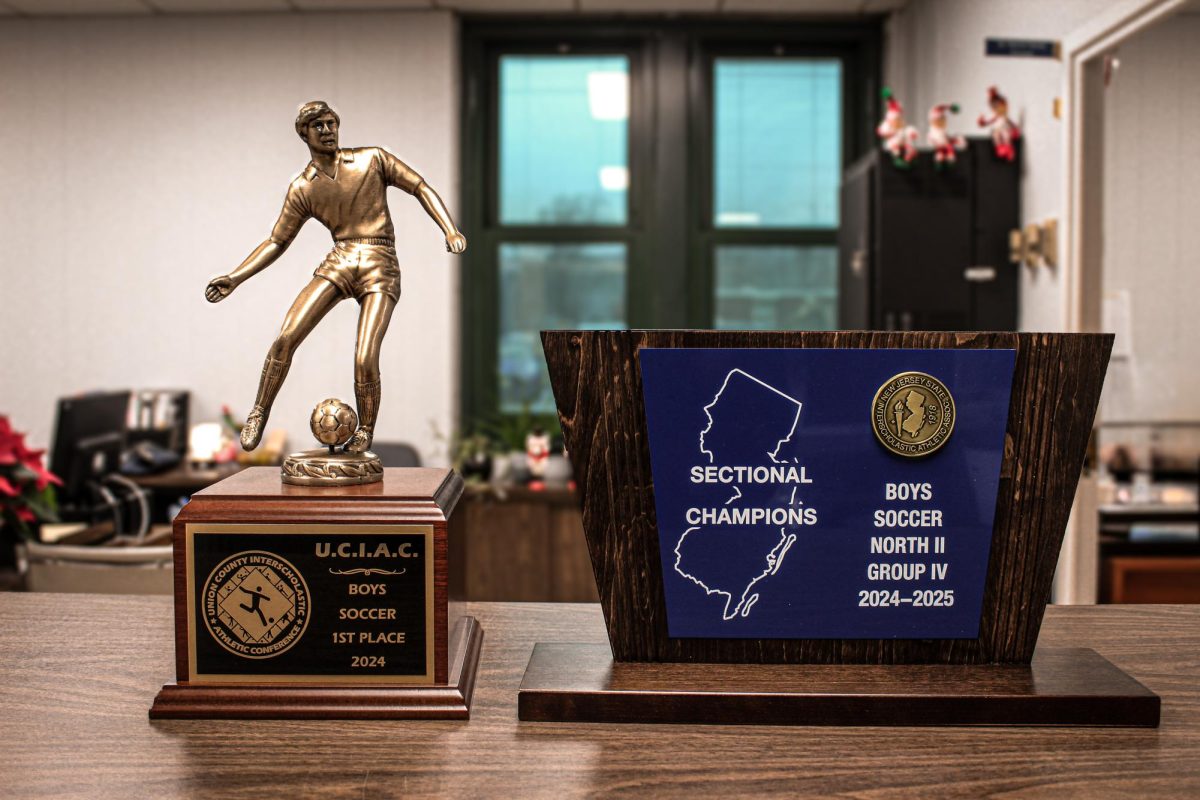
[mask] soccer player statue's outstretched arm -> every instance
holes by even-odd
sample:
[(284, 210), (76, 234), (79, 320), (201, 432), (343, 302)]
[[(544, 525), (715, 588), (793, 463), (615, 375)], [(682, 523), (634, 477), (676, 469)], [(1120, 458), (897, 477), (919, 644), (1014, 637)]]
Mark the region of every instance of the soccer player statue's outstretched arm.
[(452, 219), (442, 200), (435, 190), (422, 180), (415, 193), (422, 206), (433, 220), (441, 227), (445, 236), (447, 251), (454, 254), (460, 254), (465, 251), (467, 243), (465, 236), (456, 228)]
[(278, 219), (269, 238), (261, 243), (236, 269), (226, 275), (213, 278), (206, 287), (205, 296), (209, 302), (216, 303), (228, 296), (240, 285), (275, 262), (286, 250), (302, 226), (311, 216), (311, 212), (293, 185), (288, 192)]
[(434, 189), (416, 172), (385, 148), (380, 148), (379, 153), (385, 178), (388, 184), (415, 196), (425, 211), (440, 227), (445, 237), (447, 251), (454, 254), (462, 254), (468, 245), (465, 236), (459, 231), (443, 201)]
[(276, 261), (286, 249), (288, 243), (280, 243), (268, 238), (263, 242), (234, 270), (228, 274), (213, 278), (206, 287), (205, 296), (209, 302), (216, 303), (227, 297), (241, 284)]

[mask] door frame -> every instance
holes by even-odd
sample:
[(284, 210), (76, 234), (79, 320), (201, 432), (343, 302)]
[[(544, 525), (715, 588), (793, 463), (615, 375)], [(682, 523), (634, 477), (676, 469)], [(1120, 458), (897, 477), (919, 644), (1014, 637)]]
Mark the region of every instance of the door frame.
[(1099, 331), (1102, 220), (1099, 214), (1102, 188), (1103, 152), (1100, 127), (1102, 123), (1102, 98), (1097, 91), (1101, 58), (1128, 39), (1181, 10), (1190, 0), (1129, 0), (1103, 13), (1062, 40), (1062, 56), (1065, 66), (1062, 89), (1066, 124), (1062, 127), (1062, 149), (1064, 155), (1062, 233), (1066, 248), (1062, 265), (1063, 293), (1061, 315), (1062, 330), (1069, 332)]
[[(1103, 279), (1103, 104), (1102, 57), (1137, 34), (1179, 12), (1190, 0), (1130, 0), (1113, 7), (1068, 35), (1062, 40), (1064, 122), (1062, 129), (1063, 175), (1063, 203), (1061, 233), (1065, 248), (1060, 268), (1061, 292), (1060, 327), (1067, 332), (1099, 331), (1102, 327), (1101, 306)], [(1054, 585), (1054, 602), (1065, 604), (1095, 604), (1098, 598), (1099, 546), (1097, 490), (1096, 479), (1083, 476), (1080, 481), (1061, 550)]]

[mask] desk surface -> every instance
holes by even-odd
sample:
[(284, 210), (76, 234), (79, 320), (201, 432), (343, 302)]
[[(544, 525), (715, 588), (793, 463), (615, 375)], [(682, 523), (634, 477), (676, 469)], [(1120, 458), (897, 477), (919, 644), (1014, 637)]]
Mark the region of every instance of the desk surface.
[(1159, 798), (1200, 797), (1200, 606), (1050, 607), (1041, 638), (1045, 644), (1092, 646), (1163, 697), (1160, 729), (775, 728), (760, 726), (565, 725), (517, 722), (516, 692), (534, 641), (605, 641), (599, 605), (469, 604), (486, 631), (472, 719), (468, 722), (150, 722), (146, 715), (156, 690), (173, 675), (170, 600), (119, 596), (0, 594), (0, 784), (6, 797), (199, 797), (241, 798), (338, 796), (378, 798), (438, 794), (460, 797), (569, 797), (585, 795), (734, 796), (755, 795), (887, 797), (1089, 797), (1152, 795)]
[(239, 473), (244, 467), (235, 461), (206, 468), (201, 468), (185, 463), (164, 472), (137, 476), (129, 476), (132, 481), (143, 488), (169, 490), (190, 493), (203, 489), (222, 479)]

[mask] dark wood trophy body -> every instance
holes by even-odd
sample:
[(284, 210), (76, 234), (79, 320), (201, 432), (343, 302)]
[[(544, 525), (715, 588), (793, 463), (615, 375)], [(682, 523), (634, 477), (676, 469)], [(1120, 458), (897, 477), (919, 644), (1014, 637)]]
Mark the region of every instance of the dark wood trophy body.
[(447, 593), (447, 522), (464, 488), (461, 476), (449, 469), (385, 469), (381, 481), (333, 488), (283, 484), (277, 468), (250, 468), (194, 495), (174, 522), (176, 681), (163, 686), (150, 711), (151, 718), (360, 718), (467, 719), (483, 632), (473, 617), (459, 616)]
[(1112, 336), (1087, 334), (835, 332), (551, 331), (542, 337), (565, 440), (580, 488), (584, 527), (611, 645), (537, 644), (519, 694), (522, 720), (840, 725), (1158, 725), (1159, 698), (1091, 649), (1035, 649), (1111, 349)]

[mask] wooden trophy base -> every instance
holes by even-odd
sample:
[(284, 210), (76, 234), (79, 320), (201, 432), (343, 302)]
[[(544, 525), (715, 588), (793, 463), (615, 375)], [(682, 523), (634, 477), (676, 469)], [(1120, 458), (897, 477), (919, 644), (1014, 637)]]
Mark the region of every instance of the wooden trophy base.
[(1093, 650), (1084, 648), (1039, 649), (1029, 665), (776, 665), (614, 662), (607, 644), (543, 644), (536, 644), (519, 691), (519, 717), (522, 721), (860, 726), (1107, 726), (1158, 727), (1160, 716), (1160, 698)]
[(381, 685), (335, 686), (309, 683), (286, 685), (228, 685), (173, 683), (165, 684), (156, 697), (148, 715), (153, 719), (468, 719), (484, 633), (474, 617), (461, 617), (450, 640), (449, 681), (445, 684), (394, 686)]
[(333, 488), (283, 484), (276, 469), (250, 468), (196, 493), (174, 522), (176, 681), (163, 686), (150, 711), (150, 718), (468, 719), (483, 633), (476, 619), (452, 613), (447, 590), (447, 521), (462, 491), (463, 479), (450, 469), (385, 469), (381, 481)]

